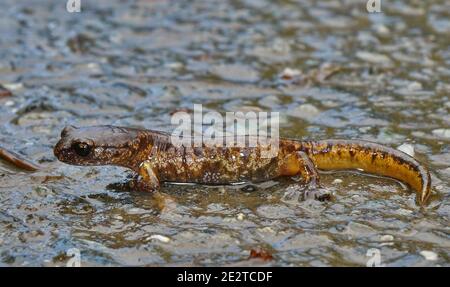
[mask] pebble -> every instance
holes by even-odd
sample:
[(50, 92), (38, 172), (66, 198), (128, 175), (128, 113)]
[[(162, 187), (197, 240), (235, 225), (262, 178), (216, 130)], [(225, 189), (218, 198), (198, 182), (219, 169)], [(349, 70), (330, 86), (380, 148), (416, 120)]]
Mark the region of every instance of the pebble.
[(274, 52), (281, 53), (289, 53), (291, 50), (290, 45), (285, 41), (281, 39), (276, 39), (272, 45), (271, 44), (271, 48)]
[(339, 179), (334, 179), (332, 183), (333, 184), (339, 184), (343, 182), (343, 180)]
[[(440, 170), (440, 172), (446, 175), (450, 176), (450, 167)], [(440, 186), (436, 186), (435, 188), (441, 187), (442, 190), (442, 187)]]
[(179, 69), (183, 68), (183, 64), (179, 62), (174, 62), (172, 63), (167, 63), (166, 66), (167, 67), (171, 69)]
[(394, 239), (395, 238), (391, 235), (387, 234), (388, 235), (383, 235), (380, 237), (381, 241), (393, 241)]
[(394, 236), (390, 235), (386, 234), (388, 235), (382, 235), (380, 238), (380, 240), (383, 242), (379, 245), (382, 246), (390, 246), (394, 245), (393, 240), (394, 242)]
[(414, 151), (414, 146), (410, 144), (405, 143), (397, 147), (397, 149), (411, 156), (412, 157), (414, 157), (415, 152)]
[(36, 194), (37, 195), (41, 197), (45, 197), (49, 195), (51, 195), (52, 191), (52, 190), (45, 186), (37, 186), (34, 190)]
[(129, 209), (128, 208), (127, 213), (132, 215), (137, 214), (142, 214), (148, 212), (145, 210), (140, 208), (136, 208), (134, 207)]
[(413, 211), (402, 208), (398, 208), (400, 209), (397, 209), (397, 214), (405, 216), (410, 216), (413, 212)]
[(224, 80), (240, 82), (256, 82), (259, 78), (258, 72), (250, 67), (234, 64), (223, 64), (216, 66), (212, 67), (211, 73), (216, 75)]
[(421, 83), (417, 82), (412, 82), (407, 86), (407, 90), (410, 91), (418, 91), (423, 89), (423, 87)]
[(154, 234), (147, 238), (150, 240), (157, 240), (161, 242), (166, 243), (170, 242), (171, 240), (170, 238), (162, 235)]
[(376, 33), (381, 36), (390, 36), (388, 35), (392, 32), (389, 29), (389, 28), (382, 24), (378, 25), (375, 28)]
[(270, 95), (263, 98), (259, 101), (259, 105), (266, 107), (271, 108), (275, 107), (280, 104), (280, 101), (278, 97), (274, 95)]
[(317, 116), (320, 112), (320, 110), (313, 105), (311, 104), (303, 104), (289, 111), (288, 112), (289, 115), (295, 117), (304, 119), (308, 120), (313, 118)]
[(362, 235), (369, 235), (375, 233), (375, 230), (371, 227), (367, 225), (352, 221), (346, 226), (345, 233), (359, 236)]
[(436, 129), (432, 131), (433, 134), (439, 137), (446, 138), (450, 138), (450, 129)]
[(91, 70), (92, 73), (101, 73), (102, 71), (100, 65), (98, 63), (90, 62), (92, 63), (88, 63), (87, 66), (88, 69)]
[(281, 78), (284, 79), (289, 80), (287, 79), (292, 79), (292, 78), (300, 76), (302, 73), (301, 71), (297, 69), (285, 68), (280, 75)]
[(270, 227), (265, 227), (263, 228), (258, 228), (258, 231), (265, 233), (275, 233), (275, 231)]
[(239, 213), (237, 216), (237, 218), (239, 221), (243, 221), (245, 216), (244, 215), (243, 213)]
[(391, 62), (390, 58), (382, 54), (373, 53), (369, 52), (360, 51), (356, 53), (356, 57), (364, 61), (375, 64), (390, 64)]
[(4, 106), (9, 107), (16, 105), (15, 104), (15, 102), (13, 101), (6, 101), (4, 104)]
[(7, 89), (12, 91), (17, 90), (23, 88), (23, 84), (21, 83), (6, 83), (8, 84), (3, 84), (3, 87), (7, 88)]
[(432, 261), (436, 261), (438, 257), (438, 256), (435, 252), (431, 251), (429, 251), (423, 250), (425, 251), (421, 251), (420, 254), (427, 260)]

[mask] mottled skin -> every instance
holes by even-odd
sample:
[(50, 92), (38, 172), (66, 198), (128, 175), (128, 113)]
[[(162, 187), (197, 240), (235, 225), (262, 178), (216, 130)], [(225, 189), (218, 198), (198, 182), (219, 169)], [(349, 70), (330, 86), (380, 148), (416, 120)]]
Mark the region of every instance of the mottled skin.
[(169, 134), (147, 130), (110, 126), (97, 126), (77, 128), (70, 125), (62, 131), (60, 140), (54, 148), (54, 154), (60, 161), (75, 165), (115, 165), (130, 168), (140, 175), (141, 179), (134, 187), (147, 190), (157, 190), (162, 182), (179, 182), (209, 184), (227, 184), (246, 181), (257, 182), (269, 180), (282, 176), (299, 176), (313, 188), (318, 182), (318, 173), (316, 169), (327, 170), (361, 169), (368, 173), (395, 178), (411, 186), (417, 193), (417, 201), (423, 205), (430, 194), (430, 173), (412, 157), (400, 151), (374, 143), (360, 140), (337, 140), (303, 141), (287, 139), (280, 139), (278, 152), (271, 158), (262, 157), (261, 154), (266, 147), (259, 146), (242, 148), (238, 147), (197, 147), (187, 146), (177, 147), (173, 145)]

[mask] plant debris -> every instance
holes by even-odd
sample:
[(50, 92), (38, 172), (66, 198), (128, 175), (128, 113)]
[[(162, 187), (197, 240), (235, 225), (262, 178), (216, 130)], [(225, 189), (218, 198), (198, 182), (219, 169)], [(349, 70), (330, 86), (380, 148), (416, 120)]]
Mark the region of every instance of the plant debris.
[(249, 259), (259, 258), (265, 261), (269, 261), (274, 259), (273, 258), (272, 254), (268, 251), (261, 248), (256, 248), (258, 249), (251, 249), (249, 257)]
[(21, 156), (14, 152), (8, 150), (2, 147), (0, 147), (0, 158), (10, 163), (16, 167), (24, 170), (31, 171), (36, 171), (40, 169), (40, 167), (33, 163), (25, 159)]
[(5, 97), (9, 97), (13, 95), (11, 91), (6, 88), (2, 85), (0, 85), (0, 98)]

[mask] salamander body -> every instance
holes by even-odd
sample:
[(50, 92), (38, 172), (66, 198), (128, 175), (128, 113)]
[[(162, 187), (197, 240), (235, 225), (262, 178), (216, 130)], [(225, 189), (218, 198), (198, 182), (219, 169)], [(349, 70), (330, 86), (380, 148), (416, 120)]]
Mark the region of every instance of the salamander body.
[(54, 154), (60, 161), (74, 165), (113, 165), (125, 167), (133, 170), (141, 176), (139, 187), (146, 190), (154, 190), (159, 188), (161, 182), (177, 182), (207, 184), (228, 184), (247, 181), (256, 182), (265, 181), (283, 176), (300, 176), (307, 183), (316, 185), (319, 177), (317, 170), (335, 170), (358, 169), (368, 173), (394, 178), (407, 184), (417, 192), (417, 201), (423, 205), (429, 197), (431, 180), (428, 170), (412, 157), (398, 150), (374, 143), (360, 140), (330, 140), (304, 141), (289, 139), (279, 139), (276, 153), (271, 157), (264, 156), (270, 146), (260, 145), (249, 147), (214, 145), (174, 145), (170, 134), (154, 131), (112, 126), (73, 127), (68, 125), (61, 133), (61, 138), (54, 149)]

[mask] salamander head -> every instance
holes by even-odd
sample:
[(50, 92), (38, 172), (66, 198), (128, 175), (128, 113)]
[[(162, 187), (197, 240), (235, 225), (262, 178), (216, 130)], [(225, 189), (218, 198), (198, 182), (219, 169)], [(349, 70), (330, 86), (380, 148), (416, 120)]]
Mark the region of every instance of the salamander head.
[(73, 126), (66, 126), (61, 133), (61, 138), (54, 148), (54, 154), (60, 161), (74, 165), (116, 165), (120, 166), (131, 167), (134, 156), (138, 150), (140, 143), (139, 130), (112, 126), (100, 126), (82, 127), (78, 128)]

